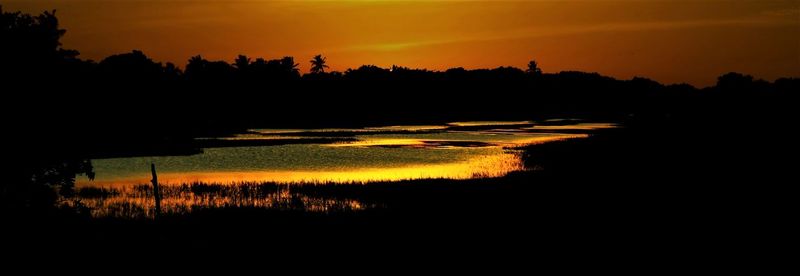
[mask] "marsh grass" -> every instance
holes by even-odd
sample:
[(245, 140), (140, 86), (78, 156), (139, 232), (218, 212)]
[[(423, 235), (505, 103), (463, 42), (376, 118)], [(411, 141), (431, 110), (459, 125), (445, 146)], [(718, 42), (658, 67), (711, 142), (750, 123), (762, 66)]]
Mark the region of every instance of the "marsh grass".
[[(162, 212), (166, 215), (184, 215), (198, 210), (222, 208), (251, 208), (316, 212), (326, 213), (331, 212), (347, 212), (364, 210), (372, 206), (356, 200), (336, 197), (331, 195), (308, 195), (303, 193), (304, 189), (295, 189), (305, 185), (325, 185), (320, 183), (291, 185), (272, 183), (258, 183), (248, 182), (225, 184), (203, 183), (198, 182), (176, 185), (165, 185), (160, 187), (162, 198)], [(64, 203), (73, 207), (80, 205), (88, 209), (93, 217), (136, 218), (151, 218), (155, 216), (155, 207), (153, 189), (150, 185), (141, 184), (127, 187), (82, 187), (77, 189), (76, 199)]]

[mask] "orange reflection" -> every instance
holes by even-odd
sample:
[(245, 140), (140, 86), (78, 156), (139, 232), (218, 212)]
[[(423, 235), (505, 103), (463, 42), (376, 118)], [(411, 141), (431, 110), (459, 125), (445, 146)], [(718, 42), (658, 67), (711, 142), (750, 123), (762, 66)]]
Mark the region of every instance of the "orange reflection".
[(333, 147), (350, 147), (357, 146), (355, 147), (376, 146), (421, 146), (426, 145), (424, 141), (420, 139), (407, 138), (381, 138), (377, 139), (371, 139), (345, 143), (339, 143), (327, 145)]
[(526, 128), (521, 129), (528, 130), (592, 130), (603, 129), (616, 128), (620, 126), (618, 124), (610, 123), (580, 123), (582, 124), (558, 125), (538, 125)]
[[(165, 185), (202, 182), (208, 183), (233, 184), (247, 182), (304, 183), (363, 183), (375, 181), (395, 181), (413, 179), (436, 178), (463, 179), (482, 177), (497, 177), (502, 176), (510, 172), (524, 169), (521, 159), (517, 153), (502, 153), (503, 154), (477, 156), (462, 162), (438, 164), (425, 164), (388, 168), (368, 168), (349, 170), (312, 171), (258, 171), (236, 172), (197, 172), (159, 173), (159, 182)], [(94, 187), (124, 186), (149, 183), (150, 179), (147, 175), (139, 178), (134, 177), (116, 180), (97, 180), (93, 181), (81, 180), (76, 183), (77, 187), (96, 186)]]
[(541, 137), (531, 137), (519, 136), (520, 138), (506, 144), (509, 146), (514, 146), (533, 145), (569, 139), (582, 138), (586, 138), (590, 136), (587, 134), (562, 134), (558, 135)]
[(471, 121), (467, 122), (452, 122), (448, 125), (457, 126), (499, 126), (520, 125), (533, 124), (533, 121)]
[(398, 125), (396, 126), (370, 127), (365, 128), (371, 130), (376, 130), (381, 131), (385, 130), (390, 131), (415, 131), (438, 130), (442, 130), (447, 128), (447, 126), (441, 125)]

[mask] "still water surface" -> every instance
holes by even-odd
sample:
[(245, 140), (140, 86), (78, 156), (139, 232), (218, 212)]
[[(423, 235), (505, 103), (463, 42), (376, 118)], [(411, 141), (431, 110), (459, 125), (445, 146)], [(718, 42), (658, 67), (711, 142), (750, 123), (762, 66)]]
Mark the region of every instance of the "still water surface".
[(381, 204), (366, 198), (345, 198), (328, 193), (307, 193), (308, 186), (289, 185), (294, 184), (363, 183), (373, 181), (387, 181), (430, 178), (461, 179), (502, 176), (510, 172), (525, 169), (517, 147), (559, 140), (587, 137), (591, 130), (616, 127), (612, 124), (556, 122), (541, 124), (527, 121), (509, 122), (458, 122), (442, 125), (391, 126), (351, 129), (253, 129), (233, 137), (211, 138), (236, 143), (248, 140), (283, 141), (281, 145), (207, 148), (200, 154), (188, 156), (141, 157), (91, 160), (97, 175), (93, 182), (85, 178), (77, 180), (78, 200), (64, 200), (65, 204), (85, 207), (94, 217), (153, 218), (156, 212), (153, 189), (149, 183), (151, 162), (157, 165), (162, 198), (161, 213), (167, 215), (184, 215), (204, 209), (237, 208), (284, 210), (299, 210), (307, 212), (348, 212), (369, 209)]
[(128, 186), (150, 183), (150, 163), (156, 164), (160, 183), (167, 185), (198, 182), (228, 184), (255, 182), (297, 183), (301, 182), (324, 183), (345, 183), (430, 178), (465, 179), (479, 177), (499, 177), (511, 172), (524, 169), (519, 153), (514, 147), (557, 140), (587, 137), (582, 131), (614, 127), (614, 124), (582, 123), (563, 125), (540, 125), (530, 121), (504, 122), (456, 122), (443, 125), (395, 126), (348, 129), (254, 129), (243, 134), (225, 138), (230, 140), (277, 139), (308, 139), (324, 137), (351, 138), (356, 140), (329, 143), (210, 148), (204, 149), (202, 154), (186, 156), (138, 157), (91, 160), (97, 176), (93, 182), (85, 178), (78, 179), (77, 186), (112, 187)]

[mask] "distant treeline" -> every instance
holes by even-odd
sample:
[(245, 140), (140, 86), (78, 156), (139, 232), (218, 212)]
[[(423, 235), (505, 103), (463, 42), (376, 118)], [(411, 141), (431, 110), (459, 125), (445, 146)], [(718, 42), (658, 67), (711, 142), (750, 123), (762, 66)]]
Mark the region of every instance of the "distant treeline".
[[(325, 58), (319, 55), (311, 59), (312, 72), (303, 75), (298, 69), (298, 61), (291, 57), (269, 60), (241, 55), (228, 61), (209, 61), (200, 56), (192, 57), (182, 69), (174, 64), (154, 61), (140, 51), (113, 55), (98, 62), (78, 58), (78, 51), (63, 49), (59, 41), (66, 31), (59, 29), (55, 11), (33, 16), (16, 12), (0, 11), (0, 69), (6, 105), (13, 105), (17, 110), (3, 114), (14, 132), (24, 134), (26, 141), (39, 141), (57, 148), (65, 148), (61, 142), (97, 148), (111, 147), (119, 141), (149, 144), (180, 141), (197, 136), (218, 135), (253, 127), (353, 126), (441, 122), (459, 120), (535, 119), (558, 117), (582, 118), (598, 120), (626, 120), (643, 121), (682, 117), (704, 117), (781, 111), (793, 106), (800, 83), (798, 78), (784, 78), (771, 82), (736, 73), (721, 75), (716, 86), (700, 89), (687, 84), (666, 85), (644, 78), (619, 80), (594, 73), (575, 72), (543, 73), (533, 60), (526, 69), (510, 67), (470, 70), (459, 68), (436, 71), (395, 66), (388, 68), (367, 65), (341, 72), (328, 72)], [(83, 147), (68, 147), (83, 152)]]

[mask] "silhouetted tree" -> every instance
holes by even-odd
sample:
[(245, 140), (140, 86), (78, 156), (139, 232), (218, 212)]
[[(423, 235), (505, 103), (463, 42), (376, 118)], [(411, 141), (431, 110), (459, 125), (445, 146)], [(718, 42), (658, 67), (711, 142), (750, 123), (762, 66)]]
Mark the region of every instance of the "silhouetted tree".
[(290, 79), (295, 79), (299, 78), (299, 69), (297, 68), (300, 64), (295, 63), (293, 57), (288, 56), (286, 57), (285, 57), (280, 60), (281, 68), (282, 68), (284, 72), (286, 72)]
[(42, 79), (57, 76), (57, 72), (68, 72), (67, 66), (77, 61), (78, 51), (70, 50), (61, 48), (60, 38), (67, 32), (60, 28), (55, 9), (51, 12), (46, 11), (39, 15), (35, 16), (18, 12), (5, 12), (0, 5), (0, 46), (0, 74), (12, 80), (21, 80), (17, 77), (27, 77), (35, 74), (40, 83)]
[(266, 60), (262, 58), (258, 58), (249, 65), (249, 67), (254, 78), (258, 78), (269, 81), (285, 81), (298, 80), (300, 77), (299, 70), (296, 66), (300, 65), (295, 63), (293, 58), (288, 56), (281, 59), (271, 60)]
[[(131, 84), (136, 85), (156, 82), (165, 79), (165, 70), (160, 63), (156, 63), (142, 52), (138, 50), (134, 50), (130, 53), (120, 54), (110, 56), (101, 61), (98, 65), (103, 81), (123, 81), (130, 85)], [(175, 69), (173, 65), (173, 75)]]
[(528, 63), (526, 72), (535, 76), (538, 76), (542, 74), (542, 70), (539, 67), (537, 61), (533, 60), (532, 60)]
[(355, 80), (388, 80), (391, 75), (391, 71), (374, 65), (363, 65), (356, 69), (349, 69), (345, 71), (344, 76), (345, 78)]
[(84, 174), (93, 180), (95, 175), (90, 161), (86, 159), (65, 157), (61, 158), (55, 158), (43, 156), (29, 156), (18, 161), (13, 165), (18, 166), (2, 185), (0, 193), (0, 212), (11, 210), (28, 214), (39, 215), (51, 212), (56, 208), (60, 198), (71, 198), (74, 194), (74, 185), (76, 176)]
[(191, 81), (202, 83), (210, 83), (225, 84), (223, 83), (233, 81), (234, 69), (231, 65), (224, 61), (210, 61), (206, 60), (199, 55), (191, 57), (185, 69), (185, 77)]
[(322, 57), (322, 55), (317, 55), (313, 57), (313, 58), (310, 62), (312, 66), (311, 67), (310, 72), (313, 73), (325, 73), (325, 68), (329, 68), (329, 67), (326, 63), (326, 58)]
[(235, 59), (234, 64), (234, 66), (241, 71), (242, 70), (246, 70), (249, 65), (250, 65), (251, 61), (252, 60), (248, 57), (244, 55), (240, 55)]
[(0, 82), (8, 103), (14, 106), (13, 114), (3, 112), (2, 117), (14, 120), (5, 120), (6, 132), (11, 133), (9, 144), (20, 149), (11, 149), (8, 156), (7, 180), (0, 183), (0, 208), (31, 211), (52, 210), (60, 191), (69, 196), (76, 174), (86, 173), (92, 176), (91, 165), (86, 156), (75, 154), (76, 142), (89, 135), (85, 132), (94, 125), (94, 120), (76, 115), (83, 107), (83, 90), (90, 87), (86, 81), (92, 78), (94, 63), (79, 60), (77, 51), (62, 48), (60, 40), (67, 31), (60, 29), (56, 11), (47, 11), (35, 16), (18, 12), (6, 12), (0, 5)]
[(738, 94), (742, 93), (751, 92), (754, 88), (754, 80), (753, 76), (740, 74), (740, 73), (731, 72), (726, 74), (719, 77), (717, 83), (716, 87), (720, 92)]
[(192, 56), (189, 60), (186, 66), (186, 72), (187, 76), (189, 76), (200, 73), (204, 70), (205, 64), (208, 62), (204, 59), (203, 59), (201, 55), (196, 55), (198, 56)]
[(170, 80), (178, 80), (183, 73), (180, 68), (179, 68), (174, 64), (170, 62), (167, 62), (164, 67), (163, 70), (166, 78)]
[(234, 60), (233, 67), (237, 68), (236, 69), (236, 76), (238, 79), (240, 85), (251, 83), (254, 79), (251, 68), (252, 59), (244, 55), (238, 55)]

